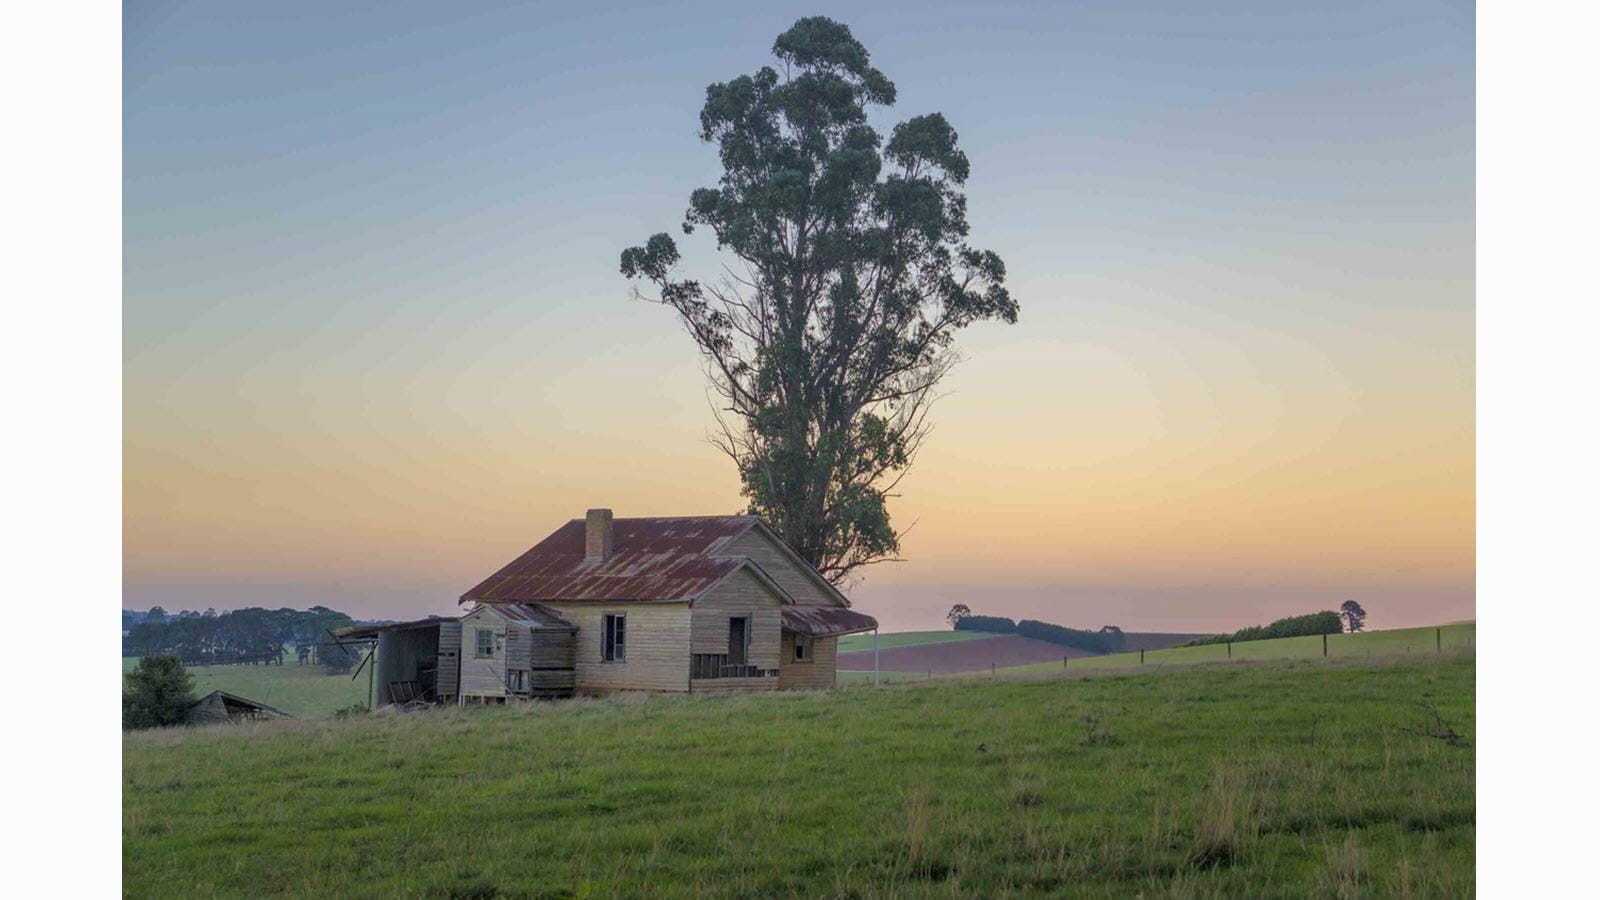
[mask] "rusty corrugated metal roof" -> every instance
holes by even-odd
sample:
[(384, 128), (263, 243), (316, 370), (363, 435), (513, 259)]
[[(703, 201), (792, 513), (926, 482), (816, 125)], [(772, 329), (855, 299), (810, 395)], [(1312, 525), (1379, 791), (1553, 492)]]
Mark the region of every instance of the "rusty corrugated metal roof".
[(813, 637), (839, 636), (871, 630), (878, 627), (877, 621), (872, 617), (847, 608), (839, 607), (784, 605), (782, 609), (782, 628)]
[(687, 600), (699, 595), (744, 564), (744, 558), (718, 556), (730, 541), (748, 531), (758, 520), (753, 516), (617, 518), (613, 520), (613, 554), (602, 561), (585, 559), (585, 520), (573, 519), (506, 566), (461, 596), (461, 602), (614, 601), (654, 601)]
[(533, 603), (515, 602), (517, 603), (486, 603), (510, 621), (518, 622), (538, 628), (575, 629), (574, 625), (549, 608)]

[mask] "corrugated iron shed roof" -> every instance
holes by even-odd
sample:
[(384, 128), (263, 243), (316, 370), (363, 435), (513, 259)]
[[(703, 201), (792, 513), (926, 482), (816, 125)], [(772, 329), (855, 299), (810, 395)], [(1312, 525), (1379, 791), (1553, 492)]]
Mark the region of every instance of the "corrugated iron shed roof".
[(202, 697), (191, 704), (191, 708), (206, 703), (214, 696), (220, 697), (225, 703), (244, 707), (273, 715), (285, 717), (292, 717), (285, 713), (271, 706), (220, 690), (215, 690)]
[(575, 626), (554, 611), (536, 603), (487, 603), (509, 620), (529, 625), (536, 628), (567, 629), (575, 630)]
[(602, 561), (585, 559), (585, 520), (573, 519), (462, 596), (461, 601), (501, 602), (572, 601), (658, 601), (685, 600), (696, 597), (744, 564), (744, 558), (718, 556), (722, 549), (757, 523), (755, 516), (617, 518), (613, 522), (613, 554)]
[(839, 636), (871, 630), (879, 626), (875, 618), (847, 608), (836, 607), (785, 605), (782, 609), (782, 628), (813, 637)]
[(405, 622), (394, 622), (379, 624), (349, 626), (333, 629), (332, 634), (339, 638), (355, 640), (369, 640), (376, 637), (380, 631), (388, 630), (392, 631), (439, 625), (440, 623), (458, 621), (453, 617), (430, 616), (426, 618)]

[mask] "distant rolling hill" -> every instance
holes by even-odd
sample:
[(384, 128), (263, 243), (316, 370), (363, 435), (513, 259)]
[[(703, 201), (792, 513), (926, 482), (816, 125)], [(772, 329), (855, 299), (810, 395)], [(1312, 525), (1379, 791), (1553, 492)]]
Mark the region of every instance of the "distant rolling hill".
[[(880, 670), (913, 673), (947, 674), (1028, 665), (1096, 656), (1091, 652), (1025, 637), (968, 631), (900, 632), (881, 636), (877, 664)], [(841, 641), (837, 666), (842, 671), (870, 671), (875, 667), (870, 634)], [(1159, 633), (1126, 633), (1128, 648), (1148, 650), (1169, 647), (1202, 636), (1197, 634)]]

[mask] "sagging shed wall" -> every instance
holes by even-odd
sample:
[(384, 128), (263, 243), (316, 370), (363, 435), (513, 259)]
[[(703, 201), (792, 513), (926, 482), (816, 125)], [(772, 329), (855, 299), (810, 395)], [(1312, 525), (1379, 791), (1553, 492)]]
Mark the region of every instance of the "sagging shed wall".
[(383, 630), (378, 633), (375, 677), (375, 706), (382, 707), (395, 702), (390, 686), (393, 681), (421, 682), (420, 669), (433, 666), (439, 650), (439, 631), (435, 626), (397, 630)]

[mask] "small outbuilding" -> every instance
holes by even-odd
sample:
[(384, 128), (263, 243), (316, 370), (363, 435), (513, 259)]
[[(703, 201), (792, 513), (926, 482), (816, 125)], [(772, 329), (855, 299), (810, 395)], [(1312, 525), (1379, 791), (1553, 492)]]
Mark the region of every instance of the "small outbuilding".
[(334, 632), (337, 640), (369, 644), (376, 652), (368, 662), (373, 665), (373, 706), (378, 707), (427, 703), (502, 702), (508, 698), (555, 698), (572, 696), (576, 683), (575, 659), (577, 627), (546, 607), (531, 603), (484, 603), (459, 618), (433, 617), (416, 621), (349, 627)]
[(194, 725), (232, 723), (289, 717), (286, 713), (264, 704), (223, 691), (215, 690), (196, 701), (190, 708), (188, 723)]
[(512, 697), (553, 698), (573, 696), (576, 684), (575, 661), (577, 627), (548, 608), (536, 603), (484, 603), (461, 617), (460, 693), (462, 700), (493, 701)]

